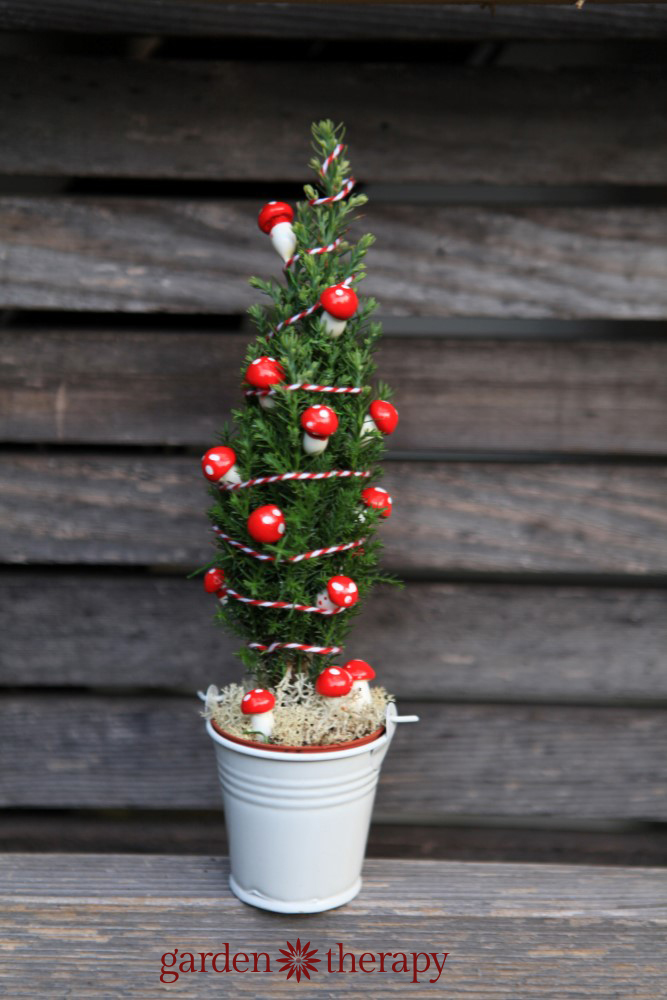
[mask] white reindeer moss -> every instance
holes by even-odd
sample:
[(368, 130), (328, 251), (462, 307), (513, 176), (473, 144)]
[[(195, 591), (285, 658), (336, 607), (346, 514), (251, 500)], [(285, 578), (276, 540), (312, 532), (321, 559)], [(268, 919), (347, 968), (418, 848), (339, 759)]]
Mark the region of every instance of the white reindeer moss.
[[(325, 698), (319, 695), (305, 674), (287, 674), (273, 690), (277, 702), (273, 710), (275, 722), (270, 743), (287, 746), (320, 746), (345, 742), (369, 735), (384, 725), (386, 709), (393, 698), (383, 687), (371, 686), (371, 703), (357, 707), (357, 698), (354, 694), (341, 698)], [(241, 700), (249, 688), (233, 683), (221, 689), (219, 701), (213, 708), (204, 712), (204, 716), (213, 720), (218, 727), (231, 735), (246, 739), (262, 741), (251, 731), (250, 717), (241, 712)]]

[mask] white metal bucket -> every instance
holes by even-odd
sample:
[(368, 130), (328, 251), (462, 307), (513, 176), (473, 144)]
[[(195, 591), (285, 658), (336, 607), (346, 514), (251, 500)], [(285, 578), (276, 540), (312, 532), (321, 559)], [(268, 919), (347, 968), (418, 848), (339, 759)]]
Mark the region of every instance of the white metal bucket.
[(230, 888), (242, 901), (264, 909), (283, 913), (318, 912), (342, 905), (356, 896), (361, 887), (361, 872), (380, 767), (396, 730), (396, 722), (416, 721), (416, 717), (399, 717), (393, 704), (388, 706), (385, 732), (371, 743), (347, 749), (310, 753), (282, 752), (238, 744), (220, 736), (208, 721), (206, 729), (215, 743), (218, 773), (221, 783), (231, 862)]

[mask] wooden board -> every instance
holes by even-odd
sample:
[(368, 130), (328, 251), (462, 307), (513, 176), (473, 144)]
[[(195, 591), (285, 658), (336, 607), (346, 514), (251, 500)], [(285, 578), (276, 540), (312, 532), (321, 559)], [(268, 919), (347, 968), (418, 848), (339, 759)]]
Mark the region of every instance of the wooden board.
[[(100, 965), (126, 997), (158, 995), (154, 985), (160, 973), (160, 953), (178, 943), (181, 951), (217, 953), (225, 940), (232, 954), (251, 948), (271, 953), (272, 972), (258, 976), (185, 975), (178, 981), (179, 995), (190, 998), (219, 996), (231, 978), (237, 996), (293, 996), (294, 990), (277, 963), (279, 949), (305, 931), (324, 959), (308, 982), (308, 996), (331, 996), (332, 978), (337, 996), (359, 997), (370, 989), (379, 997), (447, 990), (462, 996), (512, 1000), (518, 995), (549, 1000), (568, 994), (604, 998), (627, 995), (650, 1000), (660, 992), (664, 948), (663, 872), (500, 865), (471, 865), (439, 862), (367, 862), (363, 895), (344, 908), (310, 918), (268, 915), (240, 905), (227, 889), (228, 863), (220, 859), (125, 859), (99, 855), (76, 868), (76, 860), (57, 856), (47, 860), (57, 868), (53, 875), (46, 858), (20, 858), (6, 876), (5, 898), (8, 984), (18, 998), (48, 982), (50, 990), (66, 986), (72, 997), (100, 997), (108, 995), (99, 975)], [(326, 949), (338, 950), (338, 942), (358, 960), (362, 951), (448, 952), (441, 980), (431, 987), (427, 976), (386, 973), (374, 987), (372, 975), (349, 971), (344, 977), (326, 972)], [(78, 944), (76, 965), (70, 957)]]
[[(74, 58), (5, 59), (10, 88), (0, 92), (0, 120), (5, 138), (0, 154), (0, 174), (237, 180), (267, 182), (266, 138), (271, 135), (270, 176), (300, 183), (307, 177), (307, 124), (323, 114), (345, 122), (354, 157), (355, 176), (361, 181), (434, 182), (449, 184), (663, 184), (667, 176), (664, 136), (667, 129), (665, 74), (660, 70), (586, 69), (544, 73), (506, 69), (470, 70), (434, 63), (377, 64), (331, 63), (325, 75), (318, 62), (221, 62), (178, 62)], [(284, 94), (291, 94), (287, 110)]]
[[(292, 997), (297, 989), (309, 997), (399, 996), (447, 995), (495, 1000), (560, 1000), (563, 996), (601, 998), (632, 996), (638, 1000), (656, 1000), (664, 981), (665, 937), (664, 870), (412, 861), (366, 861), (362, 894), (344, 908), (309, 917), (269, 914), (239, 903), (228, 890), (229, 864), (224, 858), (122, 857), (102, 854), (90, 857), (59, 855), (5, 857), (1, 867), (5, 983), (13, 998), (33, 997), (65, 990), (71, 998), (108, 998), (110, 981), (117, 996), (144, 998), (174, 992), (191, 1000), (222, 995)], [(448, 955), (438, 982), (433, 975), (392, 972), (370, 973), (380, 962), (365, 960), (365, 974), (357, 967), (361, 954), (396, 953), (432, 953)], [(321, 959), (307, 982), (287, 981), (278, 961), (287, 941), (306, 940)], [(242, 975), (211, 972), (211, 958), (223, 948), (226, 942), (231, 953), (265, 951), (272, 971)], [(208, 974), (182, 975), (174, 987), (160, 984), (161, 956), (175, 949), (208, 955)], [(337, 971), (338, 944), (354, 958), (356, 971)], [(328, 973), (326, 954), (331, 949), (334, 971)]]
[[(377, 245), (368, 256), (369, 275), (363, 292), (376, 296), (387, 314), (406, 316), (473, 316), (559, 318), (660, 319), (667, 316), (667, 206), (590, 208), (491, 208), (373, 204), (369, 207), (363, 226), (377, 235)], [(3, 270), (0, 307), (138, 312), (239, 313), (258, 297), (246, 284), (250, 273), (279, 275), (278, 258), (256, 227), (257, 201), (200, 201), (111, 198), (40, 198), (0, 197), (0, 260)]]
[[(73, 857), (67, 853), (29, 855), (20, 853), (0, 858), (2, 903), (27, 906), (58, 901), (77, 905), (77, 891), (84, 885), (89, 901), (108, 905), (121, 902), (141, 888), (156, 910), (163, 903), (206, 905), (208, 900), (219, 904), (221, 918), (229, 914), (237, 920), (247, 917), (259, 927), (298, 920), (323, 923), (336, 917), (371, 915), (367, 907), (396, 907), (396, 916), (411, 917), (428, 904), (433, 918), (451, 915), (497, 917), (501, 912), (508, 918), (553, 919), (593, 918), (602, 913), (610, 920), (662, 924), (667, 918), (665, 895), (667, 872), (657, 868), (640, 872), (611, 867), (600, 870), (593, 866), (511, 865), (444, 863), (414, 860), (398, 862), (391, 873), (380, 860), (367, 864), (365, 890), (343, 909), (316, 916), (268, 915), (250, 906), (240, 906), (225, 884), (230, 868), (227, 858), (180, 858), (160, 857), (127, 857), (102, 854)], [(434, 892), (434, 883), (441, 881), (451, 886), (447, 893)], [(412, 886), (412, 893), (402, 894)]]
[[(449, 574), (459, 571), (624, 574), (664, 574), (667, 569), (666, 513), (664, 502), (667, 469), (655, 465), (392, 462), (388, 462), (384, 483), (395, 499), (394, 514), (380, 532), (386, 544), (385, 565), (401, 571)], [(44, 562), (137, 565), (202, 565), (212, 557), (212, 539), (205, 513), (207, 498), (198, 456), (180, 457), (104, 455), (75, 452), (33, 453), (7, 452), (0, 468), (0, 561), (15, 563)]]
[[(554, 816), (601, 820), (667, 820), (667, 711), (659, 709), (447, 704), (401, 701), (401, 712), (420, 714), (420, 723), (401, 727), (383, 769), (376, 806), (377, 818), (416, 822), (454, 815), (520, 817)], [(0, 805), (27, 808), (218, 808), (220, 793), (216, 783), (213, 749), (197, 713), (201, 704), (196, 697), (53, 695), (7, 695), (0, 706), (0, 727), (4, 737), (0, 750)]]
[[(576, 452), (665, 455), (667, 420), (667, 342), (474, 340), (386, 336), (378, 353), (379, 377), (396, 387), (401, 420), (391, 447), (406, 450)], [(0, 330), (0, 395), (1, 431), (4, 442), (206, 445), (214, 428), (230, 418), (231, 408), (241, 402), (240, 378), (250, 334), (225, 334), (185, 329), (181, 331), (10, 329)]]
[[(367, 848), (367, 857), (476, 861), (505, 861), (570, 864), (664, 866), (667, 862), (667, 833), (660, 824), (602, 824), (596, 821), (589, 830), (583, 822), (571, 830), (533, 824), (526, 827), (427, 824), (372, 823)], [(224, 823), (219, 812), (147, 810), (115, 811), (9, 810), (0, 812), (0, 852), (128, 853), (143, 854), (213, 855), (229, 852)]]
[[(510, 585), (410, 583), (404, 591), (381, 587), (373, 594), (348, 640), (346, 656), (367, 658), (375, 665), (383, 683), (400, 698), (578, 702), (640, 701), (667, 700), (667, 590)], [(216, 684), (240, 678), (241, 667), (234, 654), (241, 642), (212, 624), (213, 607), (198, 582), (164, 576), (36, 571), (25, 573), (0, 573), (0, 633), (3, 637), (0, 685), (21, 687), (57, 685), (115, 690), (133, 687), (190, 691), (208, 686), (214, 663)]]
[(134, 0), (130, 8), (124, 0), (110, 0), (92, 5), (86, 0), (2, 0), (0, 7), (0, 28), (12, 31), (58, 31), (202, 37), (208, 36), (269, 38), (396, 39), (439, 40), (479, 38), (556, 38), (568, 40), (582, 38), (651, 38), (667, 36), (667, 13), (661, 3), (586, 3), (584, 11), (570, 6), (493, 5), (486, 8), (476, 3), (462, 4), (320, 4), (292, 3), (214, 4), (200, 0), (175, 0), (157, 5), (151, 0)]

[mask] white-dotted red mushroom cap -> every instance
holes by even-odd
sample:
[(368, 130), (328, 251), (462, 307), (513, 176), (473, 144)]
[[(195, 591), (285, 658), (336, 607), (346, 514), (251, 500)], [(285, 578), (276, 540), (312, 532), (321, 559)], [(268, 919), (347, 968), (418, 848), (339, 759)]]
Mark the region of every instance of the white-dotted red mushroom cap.
[(380, 511), (382, 517), (387, 518), (391, 515), (393, 502), (392, 498), (386, 490), (376, 487), (367, 487), (361, 494), (363, 502), (366, 506)]
[(269, 388), (274, 385), (279, 384), (285, 381), (286, 375), (283, 367), (279, 362), (272, 358), (264, 356), (256, 359), (249, 365), (246, 371), (245, 376), (246, 382), (254, 388), (261, 389)]
[(332, 666), (321, 672), (317, 678), (315, 687), (317, 692), (321, 695), (327, 697), (340, 697), (348, 694), (352, 687), (353, 680), (350, 674), (343, 667)]
[(369, 407), (369, 413), (379, 430), (386, 435), (393, 433), (397, 426), (399, 421), (399, 417), (398, 412), (392, 404), (383, 400), (374, 400)]
[(241, 701), (241, 710), (243, 714), (261, 714), (274, 708), (276, 700), (274, 695), (268, 689), (253, 689), (245, 694)]
[(236, 461), (236, 456), (234, 451), (228, 447), (222, 446), (210, 449), (202, 456), (202, 470), (205, 477), (211, 482), (216, 483), (232, 468)]
[(356, 584), (352, 579), (345, 576), (336, 576), (329, 579), (327, 583), (327, 592), (330, 599), (337, 607), (351, 607), (358, 599), (358, 588)]
[(323, 291), (320, 297), (320, 302), (323, 308), (332, 316), (336, 319), (343, 320), (349, 320), (358, 308), (358, 298), (354, 290), (343, 284), (338, 285), (332, 286)]
[(345, 664), (344, 668), (352, 677), (354, 681), (368, 681), (373, 680), (376, 676), (374, 669), (365, 661), (361, 659), (352, 659)]
[(336, 414), (330, 407), (323, 405), (316, 405), (310, 407), (305, 410), (300, 419), (301, 427), (309, 434), (314, 437), (321, 438), (329, 437), (338, 429), (338, 418)]
[(285, 519), (281, 510), (274, 505), (268, 504), (255, 509), (247, 519), (247, 529), (252, 538), (264, 544), (273, 544), (279, 541), (284, 534), (286, 529)]

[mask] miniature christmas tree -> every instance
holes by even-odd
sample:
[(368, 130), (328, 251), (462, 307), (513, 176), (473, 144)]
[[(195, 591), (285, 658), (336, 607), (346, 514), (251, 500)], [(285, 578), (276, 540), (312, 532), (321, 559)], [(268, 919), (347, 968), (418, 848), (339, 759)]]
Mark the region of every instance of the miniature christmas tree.
[[(344, 638), (372, 585), (388, 579), (378, 571), (377, 527), (391, 512), (392, 498), (377, 485), (385, 436), (395, 429), (398, 418), (385, 385), (372, 386), (374, 348), (382, 329), (370, 319), (376, 305), (373, 299), (359, 300), (356, 291), (364, 274), (364, 258), (374, 238), (365, 234), (355, 243), (348, 240), (348, 226), (367, 199), (354, 190), (341, 127), (324, 120), (312, 126), (314, 157), (311, 162), (320, 190), (305, 186), (306, 200), (293, 209), (283, 202), (271, 202), (260, 211), (259, 225), (284, 260), (284, 281), (251, 279), (251, 284), (271, 300), (268, 306), (253, 305), (249, 311), (258, 335), (249, 347), (242, 371), (245, 405), (233, 412), (233, 428), (223, 430), (220, 446), (208, 450), (201, 463), (214, 501), (209, 512), (217, 539), (217, 556), (204, 578), (205, 588), (219, 598), (218, 620), (247, 642), (239, 655), (260, 690), (296, 691), (296, 700), (314, 696), (339, 701), (327, 691), (342, 681), (347, 696), (352, 685), (358, 711), (370, 701), (367, 682), (374, 672), (362, 661), (350, 661), (349, 672), (341, 667)], [(255, 697), (245, 692), (243, 710), (252, 720), (249, 729), (269, 737), (273, 727), (261, 724), (262, 712), (272, 716), (273, 704), (254, 712)], [(369, 713), (369, 726), (376, 722), (377, 712)]]

